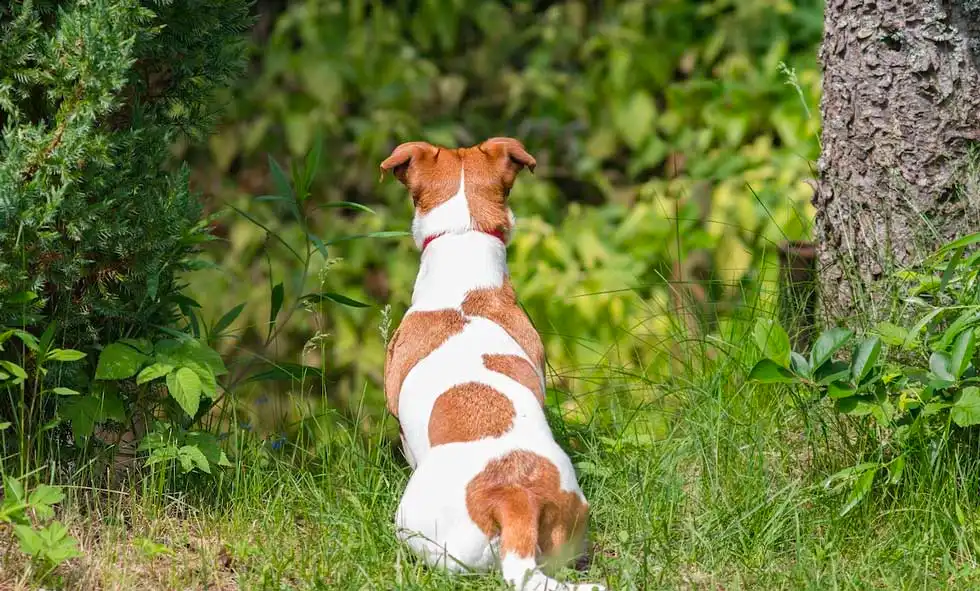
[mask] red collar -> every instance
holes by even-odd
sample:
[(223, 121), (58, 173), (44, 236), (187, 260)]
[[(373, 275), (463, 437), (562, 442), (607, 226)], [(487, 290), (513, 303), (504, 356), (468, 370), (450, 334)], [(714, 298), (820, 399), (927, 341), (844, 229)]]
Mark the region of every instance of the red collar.
[[(503, 243), (506, 244), (506, 239), (505, 235), (503, 231), (498, 229), (499, 230), (487, 231), (480, 231), (498, 239)], [(426, 237), (423, 242), (421, 250), (423, 253), (425, 249), (433, 240), (446, 234), (445, 232)]]

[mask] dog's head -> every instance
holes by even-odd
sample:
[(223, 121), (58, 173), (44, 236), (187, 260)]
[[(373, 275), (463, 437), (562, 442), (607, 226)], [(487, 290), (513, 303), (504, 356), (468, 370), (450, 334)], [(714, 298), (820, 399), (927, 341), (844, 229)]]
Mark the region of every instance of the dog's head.
[(509, 240), (514, 223), (514, 217), (508, 205), (508, 196), (518, 173), (526, 167), (533, 172), (536, 162), (519, 141), (512, 138), (501, 137), (489, 139), (475, 146), (464, 148), (450, 149), (423, 142), (410, 142), (401, 144), (381, 163), (382, 177), (389, 171), (410, 191), (415, 209), (413, 233), (417, 245), (421, 246), (427, 237), (445, 233), (454, 233), (472, 230), (501, 233)]

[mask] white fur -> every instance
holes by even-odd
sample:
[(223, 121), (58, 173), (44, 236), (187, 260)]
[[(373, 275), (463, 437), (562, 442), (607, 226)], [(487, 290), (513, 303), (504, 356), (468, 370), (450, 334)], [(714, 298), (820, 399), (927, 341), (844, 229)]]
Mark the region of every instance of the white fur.
[[(466, 506), (466, 487), (490, 462), (516, 450), (528, 450), (549, 459), (559, 470), (561, 489), (574, 492), (584, 501), (571, 461), (552, 436), (541, 407), (531, 389), (502, 374), (487, 370), (483, 363), (482, 354), (512, 354), (531, 361), (524, 350), (503, 328), (486, 318), (472, 316), (465, 328), (413, 367), (401, 385), (398, 410), (405, 452), (414, 470), (395, 515), (398, 537), (429, 564), (452, 570), (487, 570), (498, 564), (499, 538), (488, 538), (471, 519)], [(475, 289), (501, 286), (507, 274), (506, 247), (496, 238), (473, 230), (461, 171), (458, 194), (423, 216), (417, 215), (413, 223), (413, 236), (420, 249), (428, 236), (441, 235), (424, 249), (409, 312), (460, 308), (467, 293)], [(429, 417), (436, 398), (451, 387), (469, 382), (488, 384), (506, 396), (514, 405), (515, 417), (512, 429), (502, 437), (430, 447), (428, 436)], [(541, 572), (534, 559), (504, 556), (501, 565), (504, 577), (513, 587), (527, 591), (603, 589), (599, 585), (570, 585), (557, 582)]]
[[(412, 298), (412, 305), (408, 312), (459, 308), (468, 292), (474, 289), (501, 287), (506, 273), (506, 247), (497, 239), (481, 232), (466, 231), (462, 233), (450, 233), (433, 240), (423, 252)], [(436, 208), (432, 213), (436, 213), (440, 208)]]

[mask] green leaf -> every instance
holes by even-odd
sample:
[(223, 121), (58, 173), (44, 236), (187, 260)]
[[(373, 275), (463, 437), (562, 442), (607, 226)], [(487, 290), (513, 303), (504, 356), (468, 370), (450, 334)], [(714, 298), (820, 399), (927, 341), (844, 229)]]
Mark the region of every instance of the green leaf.
[(234, 322), (244, 309), (245, 303), (243, 302), (225, 313), (217, 322), (211, 332), (212, 335), (219, 335)]
[(894, 485), (898, 484), (904, 471), (906, 461), (904, 454), (894, 459), (889, 466), (888, 470), (889, 474), (889, 484)]
[(749, 375), (749, 380), (756, 381), (762, 383), (795, 383), (800, 379), (787, 369), (781, 366), (769, 359), (762, 359), (754, 366)]
[(881, 340), (877, 337), (871, 337), (863, 341), (856, 350), (852, 357), (851, 370), (851, 379), (854, 384), (859, 384), (868, 374), (874, 367), (879, 357), (881, 349)]
[(316, 206), (315, 209), (338, 208), (357, 210), (367, 213), (376, 215), (375, 211), (369, 207), (359, 203), (347, 201), (331, 201)]
[(56, 348), (47, 353), (46, 359), (67, 362), (77, 361), (86, 357), (86, 353), (71, 349), (64, 349)]
[(836, 327), (823, 332), (814, 344), (810, 354), (810, 365), (815, 371), (827, 361), (842, 347), (852, 338), (854, 334), (852, 330)]
[(912, 340), (913, 336), (909, 331), (904, 328), (888, 322), (882, 322), (875, 326), (875, 331), (887, 345), (906, 347), (910, 344), (916, 344)]
[(798, 375), (805, 376), (809, 376), (811, 373), (811, 369), (808, 362), (804, 356), (794, 351), (791, 354), (790, 367), (792, 371)]
[(316, 367), (281, 362), (273, 364), (269, 364), (268, 369), (256, 373), (250, 376), (245, 382), (266, 381), (302, 381), (309, 377), (322, 377), (322, 371)]
[(955, 251), (949, 262), (947, 264), (942, 276), (938, 291), (942, 292), (948, 284), (961, 260), (966, 246), (961, 246), (955, 250)]
[(289, 203), (290, 199), (286, 197), (279, 195), (260, 195), (262, 196), (255, 197), (253, 201), (260, 202), (280, 202)]
[(947, 402), (928, 402), (923, 408), (922, 412), (922, 416), (932, 416), (937, 414), (944, 410), (951, 408), (954, 404)]
[(167, 374), (167, 384), (170, 394), (187, 414), (192, 417), (196, 414), (199, 407), (201, 395), (201, 380), (194, 371), (185, 367), (181, 367), (174, 372)]
[(105, 392), (100, 395), (70, 396), (59, 399), (58, 412), (59, 416), (70, 421), (73, 435), (77, 438), (91, 436), (95, 424), (110, 420), (122, 423), (126, 421), (126, 415), (122, 402), (115, 393)]
[(782, 367), (789, 368), (791, 359), (791, 348), (789, 339), (787, 334), (780, 324), (770, 319), (758, 318), (753, 328), (753, 334), (756, 344), (764, 356), (774, 361)]
[(36, 533), (32, 527), (28, 525), (15, 525), (13, 528), (21, 549), (23, 553), (33, 557), (39, 557), (45, 548), (44, 542), (38, 533)]
[(40, 432), (46, 432), (62, 424), (63, 420), (61, 417), (56, 416), (46, 423), (40, 428)]
[(851, 481), (858, 475), (862, 474), (868, 470), (877, 468), (878, 464), (873, 462), (866, 462), (840, 470), (827, 478), (822, 485), (826, 488), (831, 489), (833, 484), (833, 490), (838, 490), (834, 483), (841, 482), (847, 482)]
[(11, 427), (11, 423), (9, 422), (0, 422), (0, 431), (3, 431)]
[(842, 361), (833, 360), (822, 365), (814, 372), (814, 377), (819, 385), (826, 385), (834, 381), (841, 380), (848, 380), (850, 376), (850, 368), (848, 364)]
[(208, 398), (213, 399), (217, 392), (217, 382), (211, 368), (193, 361), (186, 361), (183, 367), (190, 369), (197, 375), (201, 382), (201, 394)]
[(99, 357), (95, 379), (100, 380), (119, 380), (131, 377), (137, 373), (142, 365), (147, 361), (147, 356), (127, 345), (119, 343), (113, 343), (104, 348)]
[(980, 424), (980, 388), (971, 386), (964, 389), (957, 398), (950, 411), (950, 415), (953, 421), (961, 427), (966, 427)]
[(53, 340), (55, 335), (57, 322), (52, 322), (47, 327), (41, 336), (39, 343), (38, 351), (42, 353), (42, 354), (47, 352)]
[(24, 291), (20, 292), (16, 292), (6, 300), (8, 303), (15, 304), (22, 304), (31, 302), (38, 299), (38, 295), (31, 291)]
[(328, 258), (328, 251), (326, 246), (320, 238), (311, 233), (307, 234), (309, 240), (314, 244), (317, 250), (325, 260)]
[(927, 314), (915, 324), (910, 332), (910, 338), (917, 339), (922, 331), (941, 313), (946, 309), (944, 308), (936, 308)]
[(864, 498), (870, 492), (877, 469), (873, 469), (865, 472), (858, 478), (853, 488), (845, 505), (840, 512), (840, 516), (844, 516), (856, 507)]
[(166, 545), (155, 542), (147, 538), (140, 537), (133, 540), (132, 545), (139, 550), (145, 558), (149, 558), (151, 559), (161, 555), (173, 555), (174, 551)]
[(304, 194), (302, 200), (308, 196), (304, 193), (309, 189), (322, 161), (323, 137), (322, 130), (318, 129), (314, 139), (313, 147), (307, 154), (304, 165), (304, 175), (303, 180)]
[(274, 232), (256, 219), (232, 204), (227, 204), (228, 207), (246, 219), (265, 231), (268, 236), (275, 239), (285, 247), (299, 263), (304, 264), (305, 262), (303, 257), (294, 249), (278, 234)]
[(15, 336), (31, 351), (36, 352), (40, 350), (40, 343), (32, 334), (20, 329), (12, 329), (0, 334), (0, 345), (10, 337)]
[(201, 304), (194, 299), (185, 295), (179, 293), (175, 293), (170, 296), (170, 300), (177, 302), (181, 306), (188, 309), (195, 308), (201, 309)]
[(15, 377), (14, 383), (17, 384), (28, 378), (26, 371), (20, 366), (12, 362), (4, 360), (0, 360), (0, 367), (6, 369), (8, 373)]
[(185, 438), (185, 444), (194, 446), (202, 452), (210, 464), (222, 466), (226, 467), (231, 465), (227, 457), (222, 449), (216, 436), (211, 433), (205, 432), (189, 432)]
[(161, 447), (155, 448), (152, 450), (144, 465), (149, 466), (159, 463), (169, 462), (178, 458), (178, 450), (175, 446), (167, 444)]
[(637, 90), (623, 103), (613, 107), (613, 120), (617, 130), (627, 145), (634, 150), (640, 147), (653, 131), (653, 127), (656, 119), (657, 113), (656, 105), (650, 95), (642, 90)]
[(42, 542), (42, 549), (41, 553), (44, 559), (51, 564), (57, 565), (71, 558), (82, 556), (82, 553), (77, 550), (77, 541), (69, 535), (66, 526), (56, 521), (49, 524), (44, 528), (37, 532)]
[(175, 368), (172, 364), (157, 362), (146, 367), (137, 375), (136, 383), (140, 385), (164, 376), (171, 372)]
[(827, 390), (828, 396), (833, 399), (841, 399), (853, 396), (856, 392), (856, 388), (848, 383), (839, 381), (833, 381), (828, 385)]
[(954, 377), (958, 379), (963, 376), (967, 369), (970, 365), (974, 355), (976, 346), (976, 342), (975, 331), (970, 327), (959, 334), (953, 344), (950, 362), (950, 368)]
[(271, 175), (276, 189), (281, 196), (286, 197), (293, 202), (296, 198), (292, 187), (285, 172), (275, 159), (270, 155), (268, 155), (268, 161)]
[(948, 252), (952, 250), (956, 250), (973, 245), (973, 244), (980, 243), (980, 232), (964, 236), (945, 245), (939, 249), (939, 252)]
[(49, 391), (60, 396), (77, 396), (81, 394), (77, 391), (66, 387), (55, 387)]
[(209, 463), (203, 452), (196, 445), (184, 445), (178, 449), (178, 459), (181, 465), (183, 472), (189, 472), (195, 467), (206, 473), (211, 474)]
[(269, 330), (271, 334), (276, 323), (276, 319), (283, 305), (284, 297), (284, 290), (282, 282), (279, 282), (273, 287), (271, 292), (270, 311), (269, 321), (270, 325)]
[(365, 238), (387, 238), (411, 236), (411, 232), (399, 231), (380, 231), (363, 234), (353, 235), (334, 239), (324, 243), (327, 246), (331, 246), (337, 243)]
[(139, 339), (125, 338), (118, 341), (118, 342), (129, 346), (146, 355), (151, 355), (153, 352), (153, 345), (148, 339)]
[(22, 501), (26, 499), (26, 495), (23, 483), (19, 480), (9, 476), (4, 476), (4, 489), (5, 497), (11, 499), (18, 501)]
[(220, 355), (213, 349), (202, 342), (195, 339), (171, 340), (167, 340), (158, 342), (155, 349), (157, 362), (166, 363), (178, 367), (191, 362), (202, 364), (210, 368), (215, 376), (226, 375), (227, 370)]
[(31, 492), (28, 498), (28, 503), (35, 512), (37, 517), (42, 520), (48, 520), (55, 516), (52, 506), (61, 502), (65, 497), (60, 487), (44, 484), (40, 484)]
[(864, 396), (853, 396), (842, 398), (835, 400), (835, 406), (837, 411), (842, 414), (854, 416), (864, 416), (871, 414), (876, 403), (874, 400)]
[(945, 350), (951, 347), (954, 341), (965, 329), (974, 327), (980, 320), (980, 311), (971, 308), (966, 310), (957, 317), (946, 329), (935, 347), (936, 350)]
[(953, 375), (952, 368), (952, 362), (950, 358), (947, 354), (940, 352), (934, 352), (930, 357), (929, 363), (931, 371), (941, 380), (945, 382), (952, 383), (956, 382), (956, 376)]
[(372, 305), (363, 303), (343, 295), (330, 292), (321, 292), (319, 293), (311, 293), (303, 296), (299, 301), (308, 301), (316, 303), (321, 303), (325, 301), (331, 301), (343, 305), (356, 308), (366, 308)]

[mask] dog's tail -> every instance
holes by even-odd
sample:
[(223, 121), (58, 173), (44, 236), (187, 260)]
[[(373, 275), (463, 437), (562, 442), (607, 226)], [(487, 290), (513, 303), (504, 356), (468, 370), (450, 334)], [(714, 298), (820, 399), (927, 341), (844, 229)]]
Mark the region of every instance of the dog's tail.
[(585, 584), (562, 583), (544, 574), (538, 566), (536, 559), (541, 511), (540, 504), (536, 498), (520, 487), (513, 487), (499, 496), (492, 513), (493, 517), (500, 529), (500, 557), (502, 574), (506, 582), (519, 591), (606, 591), (601, 585), (589, 583)]

